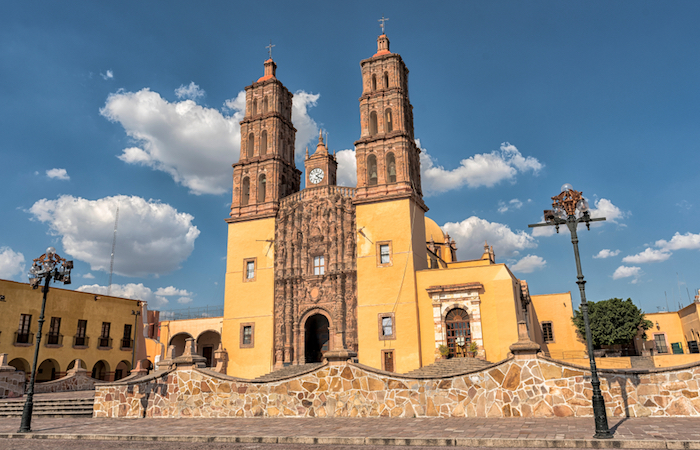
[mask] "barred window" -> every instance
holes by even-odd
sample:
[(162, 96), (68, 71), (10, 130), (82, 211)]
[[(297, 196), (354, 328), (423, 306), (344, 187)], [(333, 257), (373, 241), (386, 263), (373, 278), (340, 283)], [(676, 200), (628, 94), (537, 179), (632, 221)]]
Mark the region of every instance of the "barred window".
[(541, 324), (542, 328), (542, 333), (544, 342), (547, 343), (554, 342), (553, 331), (553, 327), (552, 322), (544, 322)]

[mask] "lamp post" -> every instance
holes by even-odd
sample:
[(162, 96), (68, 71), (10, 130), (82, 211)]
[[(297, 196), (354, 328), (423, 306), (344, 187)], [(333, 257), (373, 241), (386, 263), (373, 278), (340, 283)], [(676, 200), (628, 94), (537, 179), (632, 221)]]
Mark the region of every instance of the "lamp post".
[(581, 192), (573, 190), (572, 186), (567, 183), (562, 186), (560, 194), (553, 197), (552, 210), (544, 210), (545, 223), (532, 224), (528, 227), (555, 226), (557, 233), (559, 232), (559, 226), (565, 224), (569, 229), (574, 250), (577, 272), (577, 282), (580, 291), (581, 303), (580, 309), (583, 315), (588, 353), (591, 372), (592, 401), (596, 430), (593, 438), (604, 439), (612, 438), (612, 433), (609, 431), (604, 401), (600, 387), (593, 349), (593, 344), (588, 313), (588, 306), (585, 294), (585, 281), (582, 272), (578, 246), (577, 227), (579, 223), (585, 223), (587, 228), (590, 229), (590, 222), (602, 221), (606, 218), (591, 218), (588, 204)]
[(36, 335), (35, 349), (32, 370), (30, 379), (30, 383), (23, 411), (19, 433), (31, 432), (31, 422), (33, 407), (33, 400), (35, 380), (37, 368), (42, 328), (44, 321), (44, 315), (50, 280), (52, 280), (66, 284), (71, 284), (70, 273), (73, 266), (73, 262), (60, 257), (56, 252), (55, 248), (49, 247), (44, 254), (34, 260), (28, 274), (32, 288), (37, 290), (43, 279), (43, 297), (41, 311), (38, 321), (38, 327)]
[[(131, 367), (132, 371), (134, 369), (135, 357), (138, 327), (137, 323), (138, 317), (140, 314), (141, 316), (141, 311), (137, 310), (132, 310), (131, 314), (134, 315), (135, 319), (134, 324), (134, 337), (132, 349), (132, 356)], [(139, 305), (140, 307), (140, 303), (139, 301)]]

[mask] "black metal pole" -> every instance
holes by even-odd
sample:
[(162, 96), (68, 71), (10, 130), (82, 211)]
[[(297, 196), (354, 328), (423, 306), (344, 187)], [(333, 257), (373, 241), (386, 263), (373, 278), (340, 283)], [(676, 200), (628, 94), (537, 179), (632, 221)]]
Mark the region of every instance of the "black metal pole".
[(41, 311), (38, 323), (38, 328), (36, 336), (35, 349), (32, 371), (30, 379), (30, 383), (23, 411), (19, 433), (24, 433), (31, 432), (31, 422), (33, 407), (33, 401), (35, 380), (37, 368), (42, 328), (44, 320), (44, 316), (47, 297), (49, 286), (52, 276), (52, 272), (49, 272), (46, 276), (43, 288), (43, 298)]
[(588, 314), (588, 306), (585, 294), (585, 281), (582, 272), (578, 246), (577, 227), (579, 222), (574, 215), (569, 215), (566, 222), (571, 234), (571, 239), (574, 249), (577, 272), (577, 283), (579, 287), (581, 299), (581, 311), (583, 315), (588, 352), (591, 371), (592, 401), (596, 431), (593, 438), (604, 439), (608, 439), (613, 437), (608, 427), (607, 417), (596, 366), (591, 332)]

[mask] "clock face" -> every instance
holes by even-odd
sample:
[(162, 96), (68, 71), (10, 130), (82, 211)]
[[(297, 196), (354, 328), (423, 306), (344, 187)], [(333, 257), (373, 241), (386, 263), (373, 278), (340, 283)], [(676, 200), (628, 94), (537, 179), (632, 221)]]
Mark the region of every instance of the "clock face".
[(314, 184), (318, 184), (319, 183), (323, 180), (324, 176), (324, 171), (320, 168), (316, 168), (312, 170), (311, 171), (309, 175), (309, 181)]

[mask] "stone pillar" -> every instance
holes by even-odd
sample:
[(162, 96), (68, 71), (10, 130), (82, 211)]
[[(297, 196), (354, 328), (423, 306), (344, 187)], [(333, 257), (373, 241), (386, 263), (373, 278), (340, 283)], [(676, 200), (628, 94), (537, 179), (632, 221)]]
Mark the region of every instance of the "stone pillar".
[(156, 370), (168, 370), (171, 368), (175, 346), (170, 344), (167, 349), (165, 359), (161, 360), (156, 363)]
[(510, 350), (516, 360), (530, 359), (534, 359), (540, 350), (540, 345), (532, 341), (529, 337), (526, 321), (522, 320), (518, 322), (518, 328), (519, 340), (510, 346)]
[(135, 375), (144, 376), (148, 374), (148, 369), (144, 368), (142, 362), (144, 360), (141, 360), (137, 361), (136, 367), (129, 372), (133, 375)]
[(202, 368), (206, 367), (206, 358), (196, 354), (195, 347), (195, 340), (192, 338), (187, 338), (186, 341), (183, 355), (172, 359), (172, 365), (178, 368)]
[(82, 360), (80, 359), (75, 359), (73, 368), (67, 371), (67, 376), (70, 376), (80, 374), (84, 374), (87, 376), (88, 371), (87, 370), (87, 369), (82, 368)]
[(228, 355), (227, 351), (223, 348), (222, 343), (220, 343), (218, 349), (214, 352), (214, 356), (216, 363), (214, 370), (225, 375), (227, 371)]
[(7, 365), (8, 359), (8, 354), (6, 353), (0, 353), (0, 372), (12, 372), (16, 370), (15, 367)]

